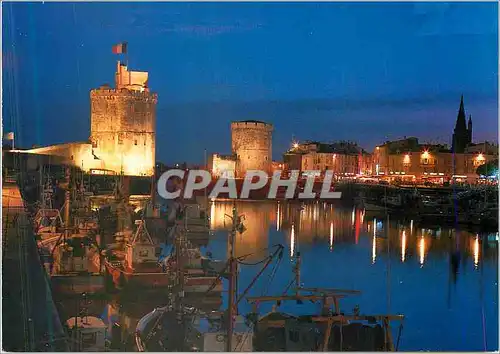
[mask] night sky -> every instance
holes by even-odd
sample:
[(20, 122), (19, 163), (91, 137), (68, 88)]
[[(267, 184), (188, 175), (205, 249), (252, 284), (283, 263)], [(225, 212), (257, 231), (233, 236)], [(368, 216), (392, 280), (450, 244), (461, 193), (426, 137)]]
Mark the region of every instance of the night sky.
[(450, 143), (462, 92), (467, 115), (472, 114), (474, 125), (474, 140), (498, 140), (498, 91), (497, 84), (498, 20), (497, 3), (487, 3), (189, 3), (3, 3), (3, 129), (16, 133), (16, 145), (24, 147), (87, 140), (90, 133), (89, 90), (105, 83), (113, 84), (117, 56), (111, 53), (112, 44), (128, 41), (130, 69), (150, 72), (149, 87), (160, 95), (157, 110), (157, 159), (166, 162), (202, 162), (205, 147), (209, 152), (230, 153), (230, 121), (248, 119), (263, 120), (274, 124), (273, 157), (277, 160), (289, 146), (293, 136), (299, 140), (354, 140), (370, 151), (381, 141), (417, 135), (422, 141)]

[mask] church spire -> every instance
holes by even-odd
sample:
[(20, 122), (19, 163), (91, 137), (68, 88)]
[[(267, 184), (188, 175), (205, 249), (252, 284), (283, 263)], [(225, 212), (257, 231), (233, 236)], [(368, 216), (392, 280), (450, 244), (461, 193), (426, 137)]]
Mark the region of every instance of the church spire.
[(471, 144), (472, 142), (472, 119), (471, 115), (469, 115), (468, 126), (468, 130), (467, 128), (468, 134), (468, 143)]
[(465, 112), (463, 99), (463, 95), (462, 95), (458, 114), (457, 118), (456, 125), (455, 129), (459, 129), (465, 131), (466, 125), (466, 117)]
[(453, 151), (458, 153), (462, 153), (469, 141), (469, 134), (466, 123), (466, 118), (463, 99), (463, 95), (462, 95), (459, 109), (453, 136), (452, 147)]

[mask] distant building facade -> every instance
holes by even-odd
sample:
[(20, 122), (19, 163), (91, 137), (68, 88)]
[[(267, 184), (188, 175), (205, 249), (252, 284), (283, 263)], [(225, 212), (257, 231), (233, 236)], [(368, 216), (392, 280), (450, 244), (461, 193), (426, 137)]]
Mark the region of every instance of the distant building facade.
[(222, 155), (215, 153), (209, 157), (208, 164), (208, 169), (214, 177), (218, 177), (233, 178), (235, 177), (236, 165), (236, 156), (232, 155)]
[[(498, 158), (498, 154), (488, 143), (482, 144), (471, 145), (462, 153), (455, 153), (445, 145), (433, 144), (420, 144), (417, 138), (411, 137), (405, 139), (394, 141), (389, 141), (375, 148), (373, 155), (373, 170), (375, 175), (384, 176), (391, 178), (400, 178), (404, 180), (413, 180), (432, 179), (438, 182), (448, 181), (454, 179), (472, 180), (477, 178), (476, 170), (481, 165)], [(489, 146), (490, 150), (482, 149), (480, 146)]]
[(441, 182), (457, 179), (473, 181), (479, 177), (476, 172), (478, 167), (484, 164), (498, 159), (498, 146), (487, 142), (479, 143), (472, 143), (472, 119), (470, 115), (467, 124), (463, 97), (462, 95), (452, 138), (452, 147), (440, 144), (420, 144), (416, 137), (412, 137), (394, 141), (388, 141), (376, 147), (373, 156), (373, 170), (375, 175), (393, 178), (410, 179), (418, 180), (429, 179)]
[(298, 170), (302, 171), (313, 170), (318, 170), (323, 172), (329, 170), (333, 171), (334, 175), (345, 176), (353, 176), (363, 174), (372, 174), (372, 156), (367, 152), (356, 144), (352, 142), (346, 142), (342, 141), (331, 143), (309, 142), (294, 145), (289, 151), (284, 154), (284, 158), (285, 168), (289, 170)]

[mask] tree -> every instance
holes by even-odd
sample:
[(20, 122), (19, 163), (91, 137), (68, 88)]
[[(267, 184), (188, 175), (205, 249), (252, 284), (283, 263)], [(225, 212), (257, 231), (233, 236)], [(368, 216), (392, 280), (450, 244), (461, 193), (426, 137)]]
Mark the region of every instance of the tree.
[(476, 173), (481, 176), (481, 175), (486, 176), (490, 176), (498, 172), (498, 168), (499, 160), (495, 159), (480, 166), (476, 169)]

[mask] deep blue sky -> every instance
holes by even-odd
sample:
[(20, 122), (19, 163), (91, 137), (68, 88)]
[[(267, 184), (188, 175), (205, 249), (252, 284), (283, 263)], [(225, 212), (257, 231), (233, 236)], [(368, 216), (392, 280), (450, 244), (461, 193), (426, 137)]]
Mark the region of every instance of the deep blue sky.
[(474, 140), (497, 140), (498, 12), (495, 3), (161, 3), (3, 3), (3, 112), (4, 130), (16, 132), (16, 144), (25, 147), (88, 139), (90, 131), (89, 114), (89, 90), (105, 83), (112, 83), (117, 57), (111, 53), (112, 44), (128, 40), (130, 68), (150, 72), (149, 86), (160, 95), (157, 113), (157, 157), (164, 162), (202, 162), (204, 150), (230, 153), (230, 120), (262, 119), (274, 124), (273, 158), (279, 158), (294, 136), (300, 140), (354, 140), (370, 150), (383, 140), (413, 135), (424, 141), (450, 142), (461, 94), (465, 95), (465, 108), (474, 118)]

